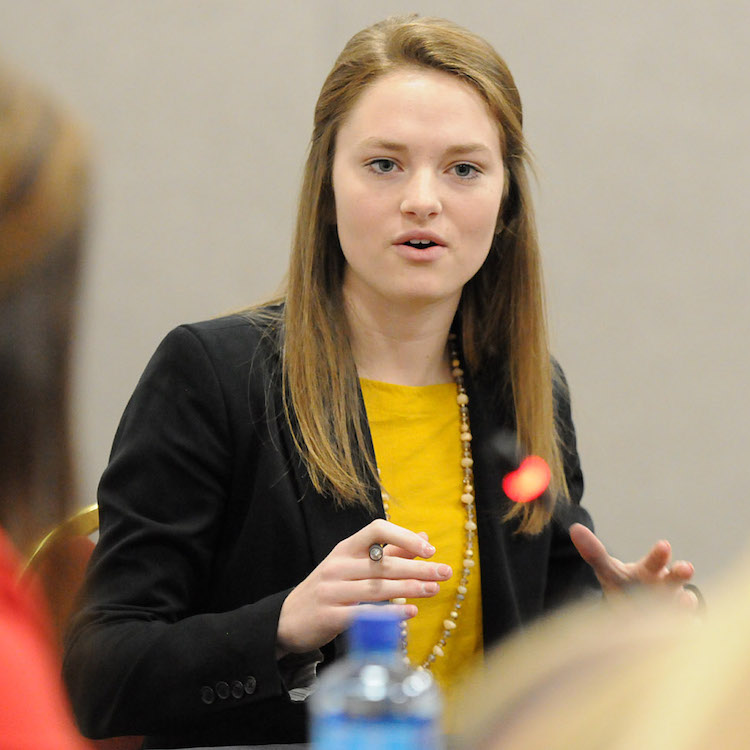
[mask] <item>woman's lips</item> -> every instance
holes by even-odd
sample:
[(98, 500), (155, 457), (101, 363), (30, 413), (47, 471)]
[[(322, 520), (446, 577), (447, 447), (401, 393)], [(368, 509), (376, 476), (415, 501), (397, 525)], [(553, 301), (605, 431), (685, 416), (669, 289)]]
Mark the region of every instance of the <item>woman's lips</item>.
[(393, 244), (399, 255), (408, 260), (419, 262), (427, 262), (435, 260), (443, 256), (446, 251), (446, 246), (439, 244), (425, 245), (419, 246), (403, 243)]

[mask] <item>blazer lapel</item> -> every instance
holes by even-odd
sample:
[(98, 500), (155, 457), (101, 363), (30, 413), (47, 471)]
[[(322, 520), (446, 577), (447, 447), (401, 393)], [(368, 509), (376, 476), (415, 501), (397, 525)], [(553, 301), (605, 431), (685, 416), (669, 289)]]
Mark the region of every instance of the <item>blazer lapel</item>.
[[(319, 565), (339, 542), (349, 537), (377, 518), (384, 518), (384, 514), (379, 489), (374, 486), (369, 489), (371, 503), (374, 511), (364, 507), (360, 504), (343, 506), (339, 506), (330, 495), (322, 494), (315, 490), (304, 462), (296, 449), (290, 428), (284, 419), (279, 429), (284, 446), (287, 453), (300, 504), (300, 509), (307, 528), (307, 535), (313, 567)], [(346, 644), (343, 636), (338, 636), (330, 645), (336, 658), (346, 652)], [(365, 419), (365, 436), (369, 453), (374, 457), (371, 435)], [(363, 419), (365, 414), (362, 396), (360, 391), (360, 412)]]
[(331, 496), (319, 493), (314, 487), (302, 458), (296, 449), (288, 424), (284, 423), (280, 427), (280, 432), (289, 461), (301, 512), (306, 525), (313, 567), (322, 562), (339, 542), (355, 533), (378, 516), (359, 505), (339, 507)]

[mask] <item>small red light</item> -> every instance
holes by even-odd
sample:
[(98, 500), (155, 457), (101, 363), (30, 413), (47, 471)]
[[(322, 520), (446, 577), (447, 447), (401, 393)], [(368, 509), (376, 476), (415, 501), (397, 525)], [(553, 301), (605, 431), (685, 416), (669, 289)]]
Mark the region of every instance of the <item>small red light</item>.
[(532, 501), (541, 496), (548, 487), (551, 477), (551, 472), (545, 460), (541, 457), (532, 455), (525, 458), (521, 463), (518, 469), (504, 476), (502, 482), (502, 489), (511, 501), (515, 502), (524, 503)]

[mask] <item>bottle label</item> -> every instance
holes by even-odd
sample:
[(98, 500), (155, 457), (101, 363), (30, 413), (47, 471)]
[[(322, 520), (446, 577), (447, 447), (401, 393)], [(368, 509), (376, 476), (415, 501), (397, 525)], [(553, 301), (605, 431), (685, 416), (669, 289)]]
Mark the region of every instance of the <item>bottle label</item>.
[(312, 730), (312, 747), (319, 750), (388, 750), (442, 750), (443, 746), (439, 728), (432, 719), (409, 716), (354, 717), (343, 715), (328, 715), (319, 718), (314, 722)]

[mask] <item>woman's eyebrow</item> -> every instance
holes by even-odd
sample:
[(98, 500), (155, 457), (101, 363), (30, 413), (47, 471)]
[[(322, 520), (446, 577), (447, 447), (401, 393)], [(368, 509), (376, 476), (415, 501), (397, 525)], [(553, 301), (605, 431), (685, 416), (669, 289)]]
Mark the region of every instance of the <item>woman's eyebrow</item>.
[(446, 149), (446, 154), (451, 155), (462, 155), (470, 153), (484, 152), (491, 153), (491, 149), (484, 144), (478, 142), (476, 143), (456, 144)]
[[(373, 148), (386, 150), (396, 152), (404, 152), (410, 150), (407, 145), (396, 141), (375, 137), (370, 137), (363, 140), (360, 145), (364, 148)], [(469, 153), (484, 152), (492, 151), (484, 144), (480, 142), (471, 142), (469, 143), (452, 145), (445, 149), (445, 155), (461, 155)]]
[(399, 152), (404, 152), (408, 150), (408, 148), (405, 144), (377, 137), (368, 137), (361, 142), (360, 146), (364, 148), (373, 148)]

